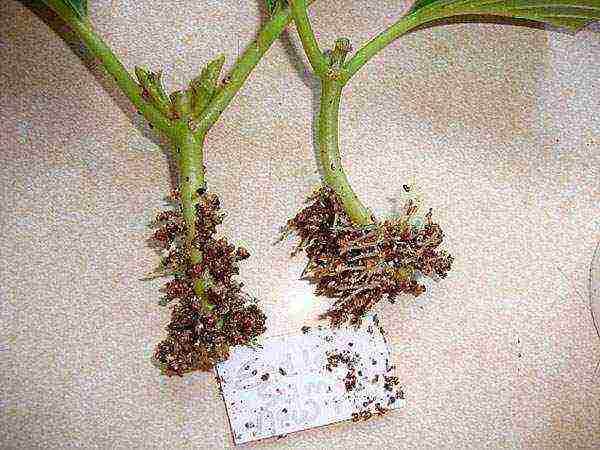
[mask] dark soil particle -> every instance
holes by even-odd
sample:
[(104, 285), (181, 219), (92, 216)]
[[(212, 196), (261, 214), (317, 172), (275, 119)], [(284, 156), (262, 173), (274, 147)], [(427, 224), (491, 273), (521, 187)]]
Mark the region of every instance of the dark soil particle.
[(346, 392), (349, 392), (353, 390), (356, 386), (357, 379), (355, 373), (354, 369), (350, 369), (344, 379), (344, 381)]
[(375, 406), (376, 413), (380, 416), (382, 416), (388, 413), (389, 411), (390, 410), (386, 408), (381, 406), (379, 403), (376, 403)]
[(334, 326), (347, 322), (358, 324), (369, 310), (382, 299), (392, 302), (401, 294), (421, 295), (427, 288), (418, 282), (418, 274), (433, 278), (438, 277), (445, 278), (452, 265), (453, 257), (438, 248), (443, 240), (443, 233), (439, 225), (433, 222), (431, 209), (426, 215), (424, 227), (418, 228), (410, 223), (417, 212), (418, 207), (409, 200), (400, 215), (384, 221), (376, 221), (370, 226), (359, 226), (351, 221), (331, 188), (321, 187), (308, 200), (309, 204), (287, 223), (287, 231), (296, 233), (300, 241), (292, 255), (304, 250), (309, 260), (302, 276), (316, 285), (316, 294), (334, 299), (334, 303), (324, 316), (329, 318)]
[(266, 382), (269, 378), (271, 376), (267, 373), (266, 373), (261, 376), (261, 380)]
[(362, 420), (367, 420), (371, 418), (372, 417), (372, 413), (370, 411), (366, 410), (367, 411), (362, 411), (360, 414)]
[(399, 385), (399, 381), (397, 377), (395, 376), (384, 376), (384, 382), (385, 380), (384, 389), (390, 392), (394, 390), (394, 386), (395, 387)]
[(346, 392), (352, 391), (356, 386), (357, 381), (356, 370), (356, 365), (358, 362), (360, 356), (356, 353), (352, 353), (347, 350), (340, 352), (332, 352), (328, 353), (327, 358), (326, 370), (330, 371), (341, 364), (346, 366), (347, 372), (343, 380), (345, 385)]
[[(201, 264), (193, 264), (185, 246), (186, 224), (183, 217), (179, 193), (175, 190), (171, 195), (171, 202), (175, 207), (160, 213), (153, 224), (156, 228), (153, 239), (163, 247), (165, 255), (160, 264), (164, 276), (172, 278), (164, 286), (167, 301), (173, 304), (170, 323), (167, 327), (168, 336), (157, 345), (154, 356), (166, 375), (170, 376), (198, 370), (209, 371), (218, 363), (227, 359), (232, 345), (251, 345), (257, 337), (265, 331), (265, 316), (254, 299), (242, 291), (242, 283), (236, 280), (239, 270), (238, 263), (249, 256), (248, 250), (237, 248), (225, 239), (216, 237), (216, 229), (223, 219), (219, 198), (213, 193), (197, 194), (198, 202), (196, 206), (196, 238), (192, 245), (203, 256)], [(201, 299), (195, 293), (194, 284), (202, 279), (206, 285), (204, 294)]]

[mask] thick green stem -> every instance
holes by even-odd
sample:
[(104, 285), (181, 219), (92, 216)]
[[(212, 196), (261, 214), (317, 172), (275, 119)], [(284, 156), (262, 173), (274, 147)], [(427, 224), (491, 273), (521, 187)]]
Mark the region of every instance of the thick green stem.
[[(202, 253), (193, 245), (196, 237), (196, 206), (200, 200), (199, 191), (204, 192), (205, 185), (203, 159), (203, 148), (205, 135), (193, 135), (185, 123), (181, 123), (177, 132), (177, 137), (174, 141), (175, 149), (175, 155), (179, 168), (179, 186), (180, 196), (186, 227), (186, 245), (192, 264), (199, 264), (202, 260)], [(206, 301), (204, 280), (200, 279), (194, 283), (194, 289), (197, 296), (202, 302), (205, 310), (211, 307)]]
[(338, 140), (339, 130), (339, 110), (343, 85), (337, 81), (324, 78), (321, 84), (320, 110), (318, 120), (318, 132), (319, 158), (324, 174), (324, 182), (334, 190), (352, 221), (360, 225), (366, 225), (373, 222), (373, 218), (370, 212), (359, 200), (349, 183), (342, 166)]
[(117, 84), (122, 91), (151, 124), (170, 138), (174, 138), (174, 128), (168, 118), (152, 105), (142, 98), (142, 89), (135, 81), (106, 43), (96, 34), (88, 20), (83, 20), (76, 16), (73, 11), (66, 7), (64, 2), (53, 0), (44, 0), (44, 3), (57, 13), (73, 30), (86, 45), (92, 54), (101, 61), (107, 71), (115, 80)]

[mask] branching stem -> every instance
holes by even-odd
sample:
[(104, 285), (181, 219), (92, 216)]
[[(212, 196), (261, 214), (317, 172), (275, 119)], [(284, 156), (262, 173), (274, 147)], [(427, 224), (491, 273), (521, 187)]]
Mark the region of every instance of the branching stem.
[[(58, 14), (73, 30), (86, 45), (89, 50), (103, 65), (122, 91), (143, 115), (149, 123), (169, 138), (173, 145), (175, 158), (179, 168), (179, 188), (186, 228), (186, 246), (193, 264), (200, 263), (203, 255), (194, 245), (196, 234), (196, 206), (199, 200), (198, 190), (203, 191), (205, 186), (203, 159), (203, 146), (207, 132), (217, 120), (241, 88), (252, 71), (292, 18), (290, 8), (278, 8), (260, 31), (256, 39), (238, 59), (230, 72), (228, 82), (222, 85), (204, 110), (200, 119), (192, 131), (187, 123), (168, 117), (143, 98), (143, 89), (133, 78), (105, 42), (94, 31), (88, 19), (82, 19), (71, 10), (64, 1), (57, 0), (44, 0), (45, 4)], [(205, 310), (211, 308), (206, 299), (204, 282), (201, 278), (195, 282), (194, 289)], [(309, 5), (315, 0), (309, 0)]]
[(357, 197), (348, 180), (342, 165), (338, 139), (339, 133), (339, 111), (342, 92), (345, 83), (340, 78), (340, 70), (347, 54), (351, 49), (349, 40), (345, 38), (337, 39), (330, 57), (326, 57), (319, 48), (307, 14), (305, 0), (294, 0), (292, 4), (292, 13), (301, 40), (314, 72), (321, 80), (320, 110), (318, 120), (318, 158), (323, 170), (325, 183), (334, 190), (343, 205), (346, 212), (354, 223), (361, 225), (368, 225), (374, 221), (373, 216)]
[[(229, 73), (229, 77), (227, 83), (220, 87), (217, 93), (205, 110), (197, 125), (198, 133), (206, 133), (210, 128), (216, 122), (240, 89), (250, 74), (273, 43), (279, 36), (287, 25), (292, 19), (290, 7), (276, 9), (273, 15), (265, 24), (259, 32), (256, 38), (246, 49), (240, 56)], [(306, 9), (306, 4), (312, 4), (315, 0), (303, 1)]]

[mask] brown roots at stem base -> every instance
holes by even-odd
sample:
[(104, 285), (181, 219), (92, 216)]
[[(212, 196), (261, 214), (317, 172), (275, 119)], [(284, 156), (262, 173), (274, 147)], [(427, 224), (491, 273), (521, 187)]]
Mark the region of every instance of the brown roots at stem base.
[[(164, 247), (166, 255), (161, 262), (161, 274), (174, 277), (164, 285), (167, 302), (176, 301), (172, 311), (171, 321), (167, 327), (168, 337), (157, 345), (154, 356), (166, 375), (182, 375), (187, 372), (212, 369), (215, 364), (228, 358), (231, 345), (252, 345), (254, 340), (265, 331), (265, 316), (251, 297), (242, 291), (243, 284), (234, 278), (239, 274), (238, 262), (250, 256), (246, 249), (229, 244), (226, 238), (215, 239), (216, 228), (223, 220), (219, 199), (215, 194), (199, 194), (199, 202), (196, 208), (196, 238), (192, 244), (203, 254), (201, 263), (192, 263), (185, 245), (186, 227), (176, 193), (172, 194), (176, 208), (161, 212), (154, 223), (158, 227), (153, 238)], [(194, 291), (194, 282), (204, 280), (204, 297), (199, 299)]]
[(309, 258), (303, 277), (316, 285), (316, 293), (336, 300), (323, 317), (330, 319), (333, 326), (338, 326), (343, 323), (359, 324), (363, 316), (379, 301), (386, 299), (393, 303), (399, 294), (411, 294), (415, 297), (425, 292), (426, 287), (418, 282), (418, 275), (445, 278), (452, 265), (453, 257), (446, 252), (438, 249), (443, 240), (443, 233), (438, 224), (432, 222), (431, 210), (426, 214), (424, 227), (420, 228), (410, 222), (418, 208), (409, 200), (401, 216), (363, 227), (352, 222), (332, 189), (324, 185), (309, 197), (307, 206), (288, 222), (287, 229), (296, 233), (300, 241), (292, 255), (303, 250)]

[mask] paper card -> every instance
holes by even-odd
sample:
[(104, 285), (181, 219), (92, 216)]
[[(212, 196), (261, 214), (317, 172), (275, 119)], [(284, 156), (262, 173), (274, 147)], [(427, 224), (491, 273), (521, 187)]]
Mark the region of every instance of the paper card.
[(297, 335), (264, 338), (261, 343), (262, 347), (254, 350), (246, 347), (236, 347), (227, 361), (218, 365), (217, 370), (234, 440), (236, 445), (347, 420), (364, 420), (384, 414), (389, 410), (404, 406), (404, 395), (395, 378), (389, 361), (390, 353), (376, 316), (368, 316), (358, 329), (352, 328), (306, 327)]

